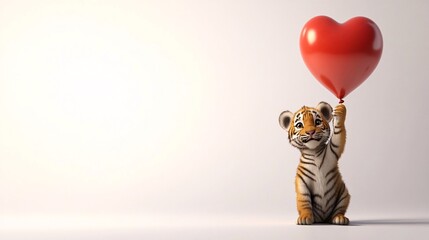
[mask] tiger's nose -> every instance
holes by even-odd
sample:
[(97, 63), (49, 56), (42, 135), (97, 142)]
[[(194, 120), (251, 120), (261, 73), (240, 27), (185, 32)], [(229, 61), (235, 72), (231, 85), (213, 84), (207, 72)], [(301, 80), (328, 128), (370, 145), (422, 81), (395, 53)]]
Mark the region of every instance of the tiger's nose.
[(311, 136), (312, 135), (315, 133), (315, 130), (309, 130), (305, 132), (307, 133), (307, 134)]

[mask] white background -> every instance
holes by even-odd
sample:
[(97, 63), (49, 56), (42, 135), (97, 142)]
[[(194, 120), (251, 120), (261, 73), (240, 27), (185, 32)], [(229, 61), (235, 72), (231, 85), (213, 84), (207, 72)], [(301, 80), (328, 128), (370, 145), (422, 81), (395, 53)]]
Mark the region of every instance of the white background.
[[(340, 170), (352, 196), (349, 218), (361, 224), (380, 223), (406, 223), (427, 228), (429, 222), (411, 220), (429, 217), (428, 168), (428, 146), (429, 116), (427, 112), (429, 33), (428, 1), (216, 1), (0, 1), (0, 231), (20, 237), (24, 229), (50, 234), (50, 230), (108, 228), (174, 227), (186, 226), (190, 233), (193, 225), (206, 226), (273, 226), (283, 225), (298, 231), (293, 224), (297, 216), (295, 205), (294, 179), (299, 152), (288, 144), (287, 135), (278, 125), (278, 115), (285, 110), (295, 111), (303, 105), (315, 106), (321, 100), (336, 105), (337, 99), (314, 79), (303, 63), (298, 44), (300, 31), (305, 22), (317, 15), (327, 15), (342, 23), (353, 16), (367, 16), (377, 23), (384, 37), (384, 51), (378, 67), (366, 82), (346, 97), (348, 142), (340, 164)], [(234, 230), (232, 235), (224, 228), (219, 229), (220, 238), (240, 235), (241, 230)], [(186, 238), (204, 238), (213, 232), (202, 231)], [(276, 236), (285, 237), (281, 230)]]

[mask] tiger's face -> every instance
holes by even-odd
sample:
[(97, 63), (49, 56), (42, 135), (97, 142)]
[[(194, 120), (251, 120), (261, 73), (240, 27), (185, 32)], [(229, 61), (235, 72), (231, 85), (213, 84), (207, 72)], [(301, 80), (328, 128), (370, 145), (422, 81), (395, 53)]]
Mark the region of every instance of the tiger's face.
[(281, 127), (288, 131), (289, 140), (292, 145), (300, 149), (315, 149), (328, 141), (330, 134), (330, 128), (329, 123), (332, 117), (332, 108), (329, 104), (322, 102), (315, 108), (303, 106), (303, 107), (295, 113), (288, 111), (283, 112), (280, 116), (279, 120)]

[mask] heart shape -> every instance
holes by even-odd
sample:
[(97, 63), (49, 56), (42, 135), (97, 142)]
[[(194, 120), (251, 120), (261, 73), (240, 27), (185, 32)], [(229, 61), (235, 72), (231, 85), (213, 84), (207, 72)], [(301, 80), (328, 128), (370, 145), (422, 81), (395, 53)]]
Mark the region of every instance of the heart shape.
[(326, 16), (317, 16), (308, 21), (304, 26), (301, 33), (300, 42), (300, 46), (301, 54), (307, 67), (317, 80), (323, 84), (328, 89), (338, 98), (341, 100), (366, 80), (375, 69), (380, 59), (382, 53), (383, 43), (381, 32), (375, 23), (370, 19), (363, 17), (355, 17), (342, 24)]

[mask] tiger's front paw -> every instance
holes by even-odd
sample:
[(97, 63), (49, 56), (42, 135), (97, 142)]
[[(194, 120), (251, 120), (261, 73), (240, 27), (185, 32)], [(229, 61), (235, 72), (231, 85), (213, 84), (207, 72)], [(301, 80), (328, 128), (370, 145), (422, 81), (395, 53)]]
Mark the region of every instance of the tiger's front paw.
[(346, 116), (346, 112), (347, 112), (346, 108), (344, 104), (340, 104), (336, 106), (333, 112), (334, 120), (335, 127), (336, 126), (343, 126), (345, 121)]
[(300, 225), (310, 225), (314, 223), (314, 219), (312, 215), (313, 214), (303, 214), (299, 216), (297, 220), (297, 224)]
[(342, 214), (339, 214), (335, 216), (332, 220), (332, 224), (341, 225), (348, 225), (349, 223), (349, 219)]

